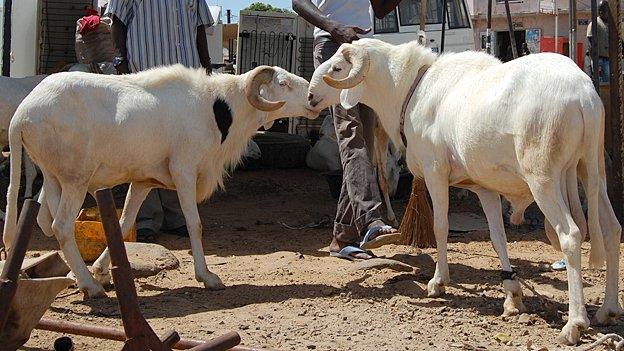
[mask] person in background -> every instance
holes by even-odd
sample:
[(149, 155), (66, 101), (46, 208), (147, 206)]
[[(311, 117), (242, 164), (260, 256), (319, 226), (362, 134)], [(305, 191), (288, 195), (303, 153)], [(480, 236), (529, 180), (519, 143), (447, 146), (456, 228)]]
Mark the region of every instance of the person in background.
[(592, 75), (592, 67), (590, 50), (586, 50), (584, 60), (584, 67), (583, 69), (585, 73), (591, 77)]
[[(398, 240), (400, 236), (397, 230), (385, 224), (380, 211), (382, 204), (377, 178), (371, 162), (371, 157), (374, 145), (374, 136), (373, 132), (377, 117), (371, 109), (361, 104), (347, 111), (338, 105), (331, 108), (338, 142), (343, 172), (343, 183), (338, 203), (330, 251), (331, 256), (352, 260), (357, 259), (368, 259), (374, 257), (372, 253), (359, 247), (364, 244), (369, 248), (375, 248), (377, 243), (382, 243), (381, 238)], [(350, 43), (370, 34), (373, 24), (373, 13), (369, 0), (292, 0), (292, 6), (294, 11), (316, 27), (314, 31), (314, 52), (315, 68), (335, 54), (342, 43)], [(314, 97), (309, 95), (310, 102), (314, 102)]]
[(525, 56), (531, 54), (530, 49), (529, 51), (528, 46), (526, 42), (525, 42), (523, 43), (522, 44), (522, 56)]
[(609, 84), (609, 75), (610, 71), (609, 64), (609, 56), (608, 17), (608, 2), (605, 0), (601, 0), (598, 6), (597, 29), (597, 43), (593, 40), (592, 29), (594, 23), (590, 22), (587, 29), (587, 37), (590, 47), (590, 53), (592, 48), (595, 44), (597, 46), (599, 59), (597, 64), (598, 68), (598, 79), (600, 84)]
[[(207, 4), (205, 0), (156, 0), (144, 1), (122, 0), (110, 0), (106, 12), (113, 20), (111, 29), (115, 48), (113, 64), (119, 74), (127, 74), (165, 65), (181, 64), (188, 67), (205, 68), (207, 74), (211, 74), (211, 64), (206, 36), (205, 27), (214, 23)], [(159, 231), (182, 236), (188, 236), (185, 220), (175, 190), (153, 189), (145, 200), (137, 217), (137, 236), (140, 241), (154, 242)]]

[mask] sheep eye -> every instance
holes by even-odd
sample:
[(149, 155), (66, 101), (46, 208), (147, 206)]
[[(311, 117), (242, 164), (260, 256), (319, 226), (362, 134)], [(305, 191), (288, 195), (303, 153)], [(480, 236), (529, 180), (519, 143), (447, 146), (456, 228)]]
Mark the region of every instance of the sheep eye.
[(334, 72), (338, 72), (342, 71), (342, 68), (338, 67), (334, 67), (333, 70)]
[(288, 85), (286, 81), (279, 81), (279, 85), (283, 87)]

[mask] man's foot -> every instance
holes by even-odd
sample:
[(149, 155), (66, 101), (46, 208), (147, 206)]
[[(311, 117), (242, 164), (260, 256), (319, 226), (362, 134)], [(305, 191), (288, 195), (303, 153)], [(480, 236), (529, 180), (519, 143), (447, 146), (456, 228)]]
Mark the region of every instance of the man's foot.
[(350, 260), (367, 260), (375, 257), (372, 252), (360, 249), (356, 244), (347, 244), (339, 242), (335, 238), (330, 245), (330, 256)]
[(189, 237), (188, 229), (187, 229), (186, 225), (170, 230), (163, 231), (165, 232), (165, 233), (177, 236), (184, 237)]
[(149, 243), (155, 243), (157, 235), (157, 233), (151, 229), (147, 228), (140, 228), (142, 229), (137, 229), (137, 240), (138, 242)]
[(401, 236), (397, 229), (385, 224), (382, 220), (376, 220), (370, 223), (364, 235), (362, 242), (360, 243), (360, 247), (367, 250), (381, 247), (385, 245), (391, 244), (395, 244), (400, 242)]

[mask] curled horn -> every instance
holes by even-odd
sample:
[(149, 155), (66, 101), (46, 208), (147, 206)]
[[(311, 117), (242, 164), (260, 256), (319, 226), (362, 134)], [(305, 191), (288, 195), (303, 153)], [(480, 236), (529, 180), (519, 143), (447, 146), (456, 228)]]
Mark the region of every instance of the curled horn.
[(278, 110), (285, 104), (285, 101), (269, 101), (260, 95), (260, 88), (263, 84), (267, 84), (272, 81), (275, 72), (274, 68), (267, 66), (260, 66), (253, 70), (247, 78), (245, 86), (245, 92), (248, 102), (254, 107), (259, 110), (267, 112)]
[(364, 48), (354, 46), (343, 49), (342, 53), (346, 61), (352, 64), (352, 68), (348, 76), (343, 79), (337, 80), (327, 75), (323, 75), (323, 80), (329, 85), (334, 88), (341, 89), (349, 89), (354, 87), (361, 83), (368, 72), (370, 65), (370, 59), (368, 53)]

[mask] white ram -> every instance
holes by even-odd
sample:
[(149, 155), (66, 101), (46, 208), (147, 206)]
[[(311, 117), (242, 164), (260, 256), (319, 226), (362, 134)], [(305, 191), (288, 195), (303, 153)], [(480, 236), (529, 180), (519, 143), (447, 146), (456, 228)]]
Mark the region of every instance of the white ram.
[(176, 189), (189, 233), (195, 268), (195, 278), (209, 288), (223, 288), (221, 280), (207, 269), (201, 240), (202, 230), (197, 203), (207, 199), (223, 182), (224, 175), (238, 163), (250, 139), (261, 125), (268, 129), (275, 119), (293, 116), (315, 117), (319, 114), (306, 109), (308, 82), (280, 68), (263, 66), (239, 76), (216, 74), (208, 77), (203, 70), (190, 69), (177, 65), (122, 76), (97, 75), (79, 72), (59, 73), (44, 80), (20, 105), (10, 125), (9, 136), (11, 150), (16, 157), (11, 157), (11, 178), (7, 199), (7, 218), (4, 231), (5, 246), (10, 247), (15, 234), (17, 215), (17, 192), (20, 180), (20, 156), (24, 147), (43, 173), (44, 182), (39, 201), (42, 205), (37, 220), (45, 235), (55, 235), (82, 291), (92, 297), (105, 294), (101, 284), (110, 281), (108, 252), (104, 252), (93, 265), (94, 280), (81, 257), (74, 238), (74, 221), (87, 192), (124, 183), (130, 183), (120, 223), (124, 236), (128, 234), (143, 201), (152, 188)]
[[(589, 78), (571, 59), (557, 54), (533, 54), (504, 64), (489, 55), (476, 52), (450, 53), (439, 56), (415, 42), (396, 46), (372, 39), (364, 39), (341, 47), (335, 55), (316, 70), (310, 85), (310, 106), (318, 109), (339, 102), (346, 108), (362, 102), (378, 112), (381, 123), (395, 145), (403, 145), (401, 132), (407, 137), (406, 158), (410, 171), (425, 180), (432, 199), (438, 259), (435, 273), (428, 285), (428, 295), (439, 296), (449, 282), (447, 253), (449, 186), (469, 189), (478, 195), (489, 224), (491, 240), (501, 262), (506, 299), (503, 306), (505, 315), (523, 312), (522, 291), (507, 254), (500, 195), (511, 201), (518, 217), (534, 200), (553, 226), (566, 259), (569, 296), (569, 318), (559, 337), (562, 343), (576, 344), (589, 322), (584, 304), (580, 246), (587, 228), (578, 194), (577, 177), (581, 180), (588, 198), (589, 231), (591, 239), (590, 266), (602, 266), (606, 255), (607, 267), (605, 300), (594, 319), (600, 323), (614, 323), (623, 312), (618, 300), (618, 272), (621, 229), (608, 198), (603, 153), (605, 117), (603, 105)], [(403, 132), (400, 120), (402, 106), (409, 98)], [(411, 97), (408, 92), (420, 73), (422, 78)]]

